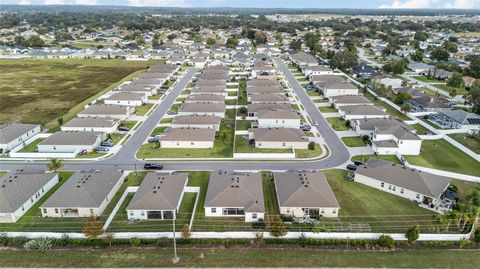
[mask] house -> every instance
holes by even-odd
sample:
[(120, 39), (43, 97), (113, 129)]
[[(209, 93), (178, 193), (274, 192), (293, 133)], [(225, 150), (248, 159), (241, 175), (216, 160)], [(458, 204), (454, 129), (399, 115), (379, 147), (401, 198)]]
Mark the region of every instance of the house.
[(186, 103), (210, 102), (213, 103), (225, 103), (225, 97), (224, 95), (214, 94), (193, 94), (193, 95), (186, 96), (188, 97), (183, 101)]
[(120, 120), (125, 120), (133, 113), (134, 109), (133, 107), (121, 105), (101, 104), (96, 104), (87, 107), (82, 111), (77, 114), (78, 117), (95, 117), (112, 118)]
[(288, 97), (284, 94), (266, 93), (259, 93), (255, 94), (247, 95), (247, 101), (253, 103), (253, 104), (258, 103), (290, 103), (290, 101)]
[(378, 159), (370, 158), (366, 164), (358, 166), (355, 172), (354, 181), (358, 182), (385, 192), (393, 194), (412, 201), (429, 208), (436, 208), (441, 202), (441, 197), (448, 187), (451, 179), (443, 176), (435, 175), (401, 165)]
[(480, 116), (476, 114), (464, 111), (464, 110), (459, 109), (457, 110), (442, 110), (437, 113), (428, 115), (428, 120), (434, 123), (442, 128), (455, 129), (459, 129), (480, 130)]
[(475, 78), (468, 76), (464, 76), (463, 79), (465, 87), (469, 88), (473, 86), (476, 80)]
[(126, 174), (115, 170), (94, 170), (92, 171), (81, 171), (74, 174), (54, 193), (40, 207), (41, 212), (43, 217), (59, 217), (63, 218), (72, 217), (80, 217), (101, 216), (103, 212), (110, 202), (124, 181)]
[(215, 129), (201, 128), (167, 128), (161, 136), (160, 139), (160, 147), (163, 148), (202, 148), (206, 149), (209, 148), (213, 148), (215, 139)]
[(266, 148), (289, 149), (308, 149), (309, 140), (307, 136), (300, 129), (288, 128), (251, 128), (248, 130), (249, 136), (249, 140), (254, 140), (255, 148)]
[(212, 94), (221, 95), (225, 97), (228, 96), (228, 92), (226, 90), (226, 84), (224, 85), (215, 85), (207, 86), (205, 85), (198, 87), (192, 89), (190, 95), (197, 95)]
[(0, 153), (8, 152), (16, 147), (25, 143), (33, 137), (34, 137), (42, 131), (40, 125), (34, 124), (5, 123), (0, 125)]
[(346, 82), (333, 82), (331, 83), (325, 84), (320, 86), (319, 89), (322, 92), (324, 97), (329, 98), (334, 96), (347, 95), (358, 95), (358, 89), (357, 87)]
[(262, 110), (258, 111), (257, 116), (257, 121), (255, 125), (259, 128), (295, 128), (299, 129), (301, 121), (299, 115), (295, 112), (290, 110), (270, 109), (268, 110)]
[[(144, 94), (148, 96), (151, 96), (157, 94), (157, 91), (160, 86), (163, 82), (165, 80), (161, 79), (153, 79), (149, 80), (144, 78), (145, 79), (139, 79), (127, 84), (125, 84), (117, 88), (117, 91), (123, 92), (138, 93)], [(151, 86), (154, 85), (156, 86)]]
[(450, 110), (450, 105), (448, 101), (446, 99), (438, 97), (426, 95), (415, 97), (411, 99), (406, 100), (406, 104), (407, 102), (411, 107), (411, 111), (414, 112), (432, 112), (439, 111)]
[(314, 84), (318, 87), (322, 87), (325, 85), (330, 84), (336, 82), (345, 82), (345, 81), (341, 76), (333, 75), (310, 75), (309, 78), (310, 82)]
[(203, 128), (212, 129), (218, 131), (221, 123), (222, 117), (203, 115), (191, 115), (189, 116), (178, 116), (174, 117), (172, 123), (169, 125), (173, 128)]
[(254, 94), (283, 94), (285, 93), (281, 86), (254, 86), (252, 87), (247, 87), (246, 91), (247, 93), (247, 97)]
[(361, 95), (342, 95), (340, 96), (330, 97), (329, 99), (331, 106), (332, 104), (337, 108), (341, 106), (356, 105), (373, 105), (373, 103), (367, 98)]
[(338, 112), (341, 118), (345, 120), (363, 119), (370, 118), (388, 118), (390, 114), (386, 113), (386, 108), (370, 105), (348, 105), (346, 106), (342, 106), (338, 107)]
[(376, 80), (377, 83), (382, 84), (386, 87), (390, 87), (393, 89), (397, 88), (401, 88), (403, 80), (399, 78), (385, 77), (383, 77)]
[(110, 105), (136, 106), (141, 106), (146, 103), (147, 103), (147, 98), (146, 94), (142, 93), (122, 92), (117, 92), (104, 99), (104, 103)]
[(119, 125), (119, 121), (114, 119), (105, 118), (87, 117), (78, 118), (74, 118), (61, 126), (61, 131), (86, 131), (93, 132), (112, 133), (116, 131)]
[(264, 219), (265, 209), (261, 174), (257, 173), (247, 173), (220, 171), (213, 171), (210, 175), (204, 206), (205, 217), (240, 217), (244, 218), (245, 222), (252, 222), (259, 221)]
[(258, 112), (264, 110), (269, 110), (276, 109), (281, 110), (292, 111), (292, 105), (289, 103), (257, 103), (253, 104), (249, 104), (247, 105), (248, 117), (256, 117), (258, 116)]
[(188, 174), (184, 173), (176, 174), (152, 173), (147, 173), (133, 197), (126, 208), (127, 214), (129, 220), (157, 220), (176, 219), (187, 184), (188, 180)]
[(407, 65), (407, 68), (418, 74), (420, 74), (426, 72), (428, 73), (430, 69), (436, 68), (432, 65), (425, 64), (423, 63), (419, 63), (412, 61)]
[(305, 172), (300, 171), (296, 172), (275, 172), (274, 175), (275, 188), (281, 215), (289, 215), (296, 218), (338, 217), (340, 207), (333, 192), (328, 183), (325, 176), (322, 172)]
[(93, 151), (97, 147), (98, 147), (104, 138), (104, 133), (99, 132), (79, 131), (59, 131), (54, 133), (37, 144), (38, 152), (43, 153), (78, 153), (84, 150), (89, 151)]
[(368, 78), (371, 77), (376, 74), (376, 70), (365, 63), (360, 63), (360, 64), (353, 68), (352, 72), (357, 76)]
[(20, 169), (6, 173), (0, 177), (0, 223), (14, 223), (17, 221), (54, 186), (56, 185), (59, 179), (58, 173), (45, 173), (44, 171), (28, 169)]
[(194, 103), (184, 103), (179, 107), (178, 111), (178, 115), (186, 116), (191, 115), (200, 115), (217, 116), (223, 118), (225, 117), (226, 106), (225, 103), (211, 102), (198, 102)]
[(258, 79), (261, 80), (276, 80), (276, 68), (272, 66), (269, 66), (266, 65), (262, 66), (256, 66), (252, 67), (252, 78)]
[(318, 65), (318, 60), (312, 55), (308, 53), (302, 52), (298, 52), (294, 53), (289, 53), (288, 55), (291, 61), (295, 64), (299, 66), (303, 65), (310, 66), (314, 66)]
[(334, 71), (330, 68), (326, 66), (319, 66), (321, 65), (313, 66), (308, 66), (308, 65), (302, 68), (303, 73), (307, 76), (318, 75), (333, 75), (334, 73)]
[(415, 130), (409, 126), (407, 127), (402, 124), (388, 126), (388, 124), (384, 125), (383, 126), (379, 124), (375, 128), (371, 134), (370, 132), (370, 138), (372, 142), (372, 147), (373, 151), (377, 154), (386, 155), (394, 155), (398, 154), (405, 155), (419, 155), (421, 150), (422, 140), (420, 137), (415, 134)]

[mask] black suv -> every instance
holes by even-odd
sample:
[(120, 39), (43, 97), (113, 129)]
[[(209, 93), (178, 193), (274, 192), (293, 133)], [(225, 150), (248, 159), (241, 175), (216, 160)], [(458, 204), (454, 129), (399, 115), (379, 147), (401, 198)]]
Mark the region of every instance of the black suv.
[(144, 165), (144, 169), (149, 170), (158, 170), (163, 169), (163, 165), (159, 163), (147, 163)]

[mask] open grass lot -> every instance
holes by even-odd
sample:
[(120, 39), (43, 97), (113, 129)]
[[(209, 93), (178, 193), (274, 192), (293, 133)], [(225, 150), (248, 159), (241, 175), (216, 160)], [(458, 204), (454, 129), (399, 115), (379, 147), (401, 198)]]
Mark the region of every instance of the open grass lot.
[(333, 118), (328, 118), (326, 119), (335, 131), (345, 131), (350, 129), (346, 126), (345, 121), (342, 120), (342, 119), (335, 117), (331, 117)]
[[(480, 267), (479, 250), (431, 250), (427, 249), (411, 250), (371, 251), (365, 250), (336, 250), (294, 249), (243, 248), (223, 249), (216, 248), (210, 249), (200, 249), (180, 248), (178, 254), (181, 260), (176, 264), (170, 263), (174, 253), (171, 248), (164, 249), (158, 248), (130, 248), (126, 249), (68, 250), (54, 250), (49, 252), (14, 250), (1, 250), (2, 260), (2, 265), (8, 267), (144, 267), (236, 267), (240, 266), (245, 267), (342, 267), (381, 268), (389, 267), (404, 268), (462, 268), (467, 269)], [(205, 258), (199, 258), (202, 252)]]
[(314, 99), (313, 102), (316, 103), (325, 103), (329, 101), (327, 98), (322, 98), (324, 99)]
[(322, 153), (323, 152), (319, 144), (315, 144), (315, 148), (313, 150), (305, 149), (296, 149), (295, 152), (296, 158), (312, 158), (320, 156)]
[(480, 154), (480, 144), (477, 140), (466, 134), (450, 134), (449, 136), (451, 137), (458, 142), (478, 154)]
[(464, 153), (443, 139), (437, 140), (423, 140), (420, 156), (404, 156), (409, 163), (413, 165), (428, 167), (436, 169), (444, 170), (459, 173), (477, 176), (480, 176), (480, 163)]
[(310, 96), (320, 96), (320, 92), (318, 91), (307, 91), (306, 93)]
[[(127, 219), (126, 208), (130, 202), (134, 195), (134, 193), (129, 193), (113, 220), (109, 227), (109, 231), (116, 232), (129, 232), (127, 231), (136, 232), (159, 232), (172, 231), (172, 227), (173, 225), (172, 220), (151, 220), (131, 222)], [(186, 223), (188, 225), (191, 218), (196, 197), (196, 193), (185, 193), (181, 203), (179, 211), (177, 213), (177, 217), (175, 225), (176, 230), (179, 232)]]
[(161, 127), (156, 127), (150, 134), (150, 136), (154, 136), (162, 133), (169, 127), (163, 126)]
[(28, 144), (20, 150), (18, 151), (21, 152), (37, 152), (37, 145), (45, 139), (43, 138), (39, 138), (35, 140)]
[(398, 232), (403, 233), (409, 227), (416, 224), (420, 225), (421, 229), (430, 231), (429, 226), (435, 213), (422, 208), (410, 201), (399, 197), (367, 186), (362, 184), (346, 180), (347, 171), (341, 170), (337, 170), (334, 169), (325, 171), (328, 181), (341, 207), (339, 216), (341, 223), (341, 227), (348, 229), (350, 224), (367, 224), (373, 232)]
[(112, 133), (110, 134), (109, 135), (111, 140), (112, 138), (112, 143), (114, 144), (118, 144), (120, 141), (125, 135), (126, 134), (116, 133)]
[(369, 158), (375, 158), (384, 160), (399, 164), (401, 164), (401, 161), (394, 155), (356, 155), (351, 158), (352, 161), (360, 161), (367, 162)]
[(255, 145), (250, 145), (248, 139), (245, 139), (243, 136), (237, 135), (235, 141), (235, 152), (238, 153), (290, 153), (293, 151), (290, 149), (278, 149), (260, 148), (256, 148)]
[(351, 147), (361, 147), (366, 146), (364, 142), (362, 137), (357, 136), (355, 137), (344, 137), (340, 139), (345, 143), (346, 146)]
[(146, 113), (153, 107), (153, 104), (147, 104), (140, 106), (136, 106), (135, 109), (135, 114), (139, 116), (143, 116), (147, 114)]
[(17, 122), (46, 124), (47, 128), (57, 126), (56, 118), (63, 117), (66, 122), (82, 109), (93, 97), (113, 88), (124, 79), (133, 77), (131, 74), (153, 64), (152, 61), (141, 62), (118, 60), (68, 59), (24, 59), (20, 60), (0, 60), (0, 122), (17, 121)]
[(433, 85), (437, 88), (443, 90), (447, 92), (449, 92), (453, 89), (456, 89), (457, 93), (457, 95), (464, 95), (468, 93), (468, 92), (464, 87), (458, 88), (453, 87), (441, 84), (442, 85)]

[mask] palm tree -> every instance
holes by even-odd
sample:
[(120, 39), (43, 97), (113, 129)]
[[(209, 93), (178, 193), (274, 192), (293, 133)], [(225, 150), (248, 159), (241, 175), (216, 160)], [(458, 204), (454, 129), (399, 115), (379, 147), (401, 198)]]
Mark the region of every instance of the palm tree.
[(48, 169), (53, 172), (56, 172), (61, 169), (64, 165), (64, 161), (57, 158), (51, 158), (49, 159), (50, 163), (47, 164)]

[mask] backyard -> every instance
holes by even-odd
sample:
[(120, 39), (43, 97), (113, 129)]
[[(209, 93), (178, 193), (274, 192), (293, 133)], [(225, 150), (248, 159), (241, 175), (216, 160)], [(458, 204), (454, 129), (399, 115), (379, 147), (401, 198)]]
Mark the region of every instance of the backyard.
[(86, 59), (23, 59), (21, 60), (0, 60), (0, 123), (12, 121), (27, 123), (35, 123), (44, 124), (48, 127), (54, 127), (58, 125), (57, 118), (63, 117), (65, 122), (74, 117), (76, 113), (80, 112), (88, 102), (97, 96), (113, 88), (125, 79), (132, 78), (135, 73), (153, 64), (149, 61), (100, 60)]
[(404, 156), (410, 164), (420, 166), (464, 174), (476, 176), (480, 176), (480, 163), (464, 153), (443, 139), (437, 140), (423, 140), (420, 156)]
[(461, 144), (478, 154), (480, 154), (480, 142), (476, 139), (471, 136), (471, 135), (466, 134), (462, 134), (458, 133), (460, 134), (449, 134), (449, 136)]
[(375, 158), (384, 160), (399, 164), (401, 164), (401, 161), (395, 156), (397, 155), (355, 155), (357, 156), (352, 156), (351, 160), (354, 161), (360, 161), (367, 162), (369, 158)]

